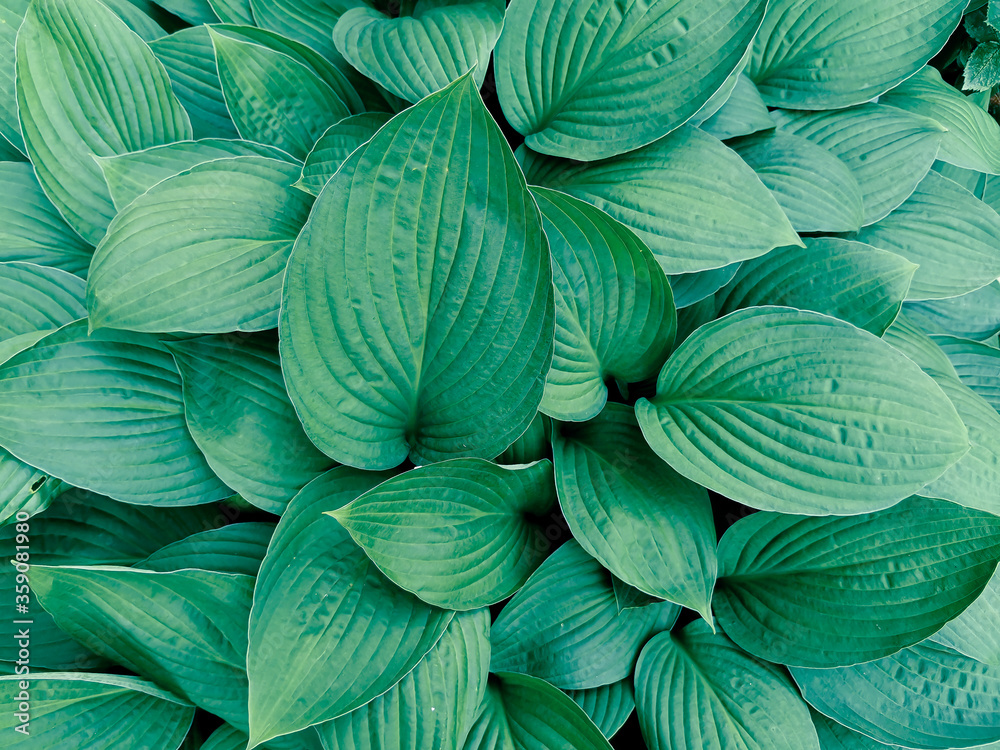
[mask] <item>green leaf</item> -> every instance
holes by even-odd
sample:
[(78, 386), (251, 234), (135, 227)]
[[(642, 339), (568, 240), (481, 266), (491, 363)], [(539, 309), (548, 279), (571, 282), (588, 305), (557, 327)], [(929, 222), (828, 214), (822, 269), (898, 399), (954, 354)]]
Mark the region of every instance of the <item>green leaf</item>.
[(392, 582), (430, 604), (450, 609), (465, 610), (496, 604), (516, 592), (546, 557), (551, 545), (534, 519), (550, 511), (555, 502), (551, 462), (543, 461), (520, 467), (502, 467), (477, 457), (445, 461), (412, 470), (387, 480), (346, 505), (330, 512), (378, 567)]
[(695, 304), (713, 295), (731, 281), (739, 269), (741, 262), (737, 262), (720, 268), (686, 274), (671, 275), (668, 278), (678, 310)]
[(572, 748), (576, 750), (611, 750), (611, 746), (588, 715), (563, 692), (541, 679), (516, 673), (491, 674), (487, 692), (475, 723), (462, 750), (551, 750), (555, 748)]
[(748, 60), (749, 48), (744, 54), (735, 70), (727, 76), (724, 82), (692, 116), (688, 119), (686, 124), (699, 127), (718, 112), (733, 94)]
[(1000, 43), (993, 41), (985, 41), (974, 48), (966, 61), (963, 78), (963, 89), (975, 91), (988, 91), (1000, 82)]
[(710, 619), (709, 604), (716, 574), (716, 536), (708, 492), (672, 471), (645, 443), (631, 407), (610, 403), (596, 419), (579, 426), (563, 424), (553, 442), (556, 483), (561, 509), (576, 541), (620, 579), (648, 594), (686, 606)]
[(959, 376), (964, 383), (993, 406), (995, 410), (1000, 411), (1000, 381), (997, 376), (1000, 371), (1000, 350), (983, 343), (970, 341), (955, 337), (934, 335), (932, 340), (945, 354)]
[(245, 673), (248, 621), (255, 580), (249, 576), (194, 570), (161, 573), (109, 566), (57, 567), (32, 565), (32, 591), (62, 629), (98, 653), (152, 681), (238, 727), (246, 725), (247, 682)]
[[(0, 722), (0, 730), (5, 736), (5, 747), (12, 749), (71, 747), (81, 750), (113, 750), (126, 747), (130, 750), (175, 750), (180, 747), (194, 718), (194, 708), (186, 702), (146, 681), (128, 676), (76, 673), (52, 673), (0, 677), (0, 695), (11, 710), (5, 711)], [(18, 718), (19, 695), (29, 696), (30, 711)], [(21, 682), (27, 682), (27, 690), (22, 690)]]
[(133, 566), (145, 570), (163, 572), (192, 569), (256, 576), (275, 528), (275, 524), (258, 522), (247, 522), (230, 524), (221, 528), (203, 531), (164, 546)]
[(807, 707), (783, 672), (744, 653), (724, 635), (713, 633), (704, 621), (694, 621), (677, 633), (661, 633), (649, 641), (640, 656), (635, 675), (636, 707), (643, 736), (650, 750), (679, 750), (698, 747), (721, 747), (743, 750), (819, 750), (820, 746)]
[(858, 516), (805, 517), (759, 512), (736, 522), (721, 539), (719, 553), (720, 574), (713, 605), (720, 625), (737, 644), (757, 657), (784, 664), (826, 669), (874, 660), (915, 644), (934, 633), (969, 606), (983, 590), (1000, 560), (1000, 517), (937, 500), (911, 498), (886, 511)]
[(86, 309), (84, 304), (85, 282), (80, 278), (62, 270), (21, 262), (0, 262), (0, 363), (29, 347), (42, 336), (23, 338), (26, 334), (38, 334), (56, 329), (71, 322), (86, 317)]
[(325, 746), (339, 750), (367, 750), (371, 748), (412, 748), (416, 750), (461, 750), (486, 692), (490, 650), (490, 617), (487, 609), (457, 614), (438, 642), (410, 673), (388, 691), (362, 707), (317, 727)]
[(0, 450), (0, 526), (14, 523), (18, 515), (25, 514), (32, 516), (45, 510), (56, 497), (67, 489), (67, 485), (61, 481), (20, 461), (6, 451)]
[(677, 321), (670, 287), (654, 256), (635, 234), (605, 213), (584, 202), (555, 191), (537, 188), (532, 191), (541, 212), (552, 260), (556, 316), (555, 348), (539, 410), (562, 421), (584, 421), (597, 415), (606, 404), (608, 392), (604, 382), (612, 378), (623, 383), (639, 382), (655, 375), (672, 347)]
[(353, 152), (321, 194), (289, 261), (281, 314), (281, 356), (290, 396), (312, 442), (339, 462), (368, 469), (391, 468), (409, 457), (417, 464), (464, 455), (495, 457), (525, 430), (538, 409), (553, 346), (553, 312), (551, 273), (540, 217), (507, 144), (468, 76), (393, 118), (366, 145)]
[(864, 513), (891, 506), (937, 478), (969, 450), (968, 433), (951, 404), (931, 378), (892, 347), (871, 334), (826, 315), (780, 307), (759, 307), (737, 311), (700, 328), (678, 347), (659, 375), (656, 397), (636, 402), (637, 419), (652, 449), (682, 475), (737, 502), (760, 509), (816, 515)]
[(408, 102), (415, 102), (443, 88), (472, 69), (477, 88), (482, 86), (493, 50), (504, 24), (505, 0), (416, 0), (412, 12), (394, 18), (376, 9), (361, 5), (348, 9), (335, 24), (333, 39), (338, 51), (353, 67), (394, 95)]
[(940, 160), (964, 168), (992, 174), (1000, 174), (1000, 157), (994, 146), (1000, 138), (1000, 124), (985, 110), (942, 79), (938, 70), (928, 65), (913, 76), (880, 98), (880, 103), (930, 118), (946, 129), (938, 156)]
[(806, 248), (779, 248), (760, 258), (744, 262), (733, 280), (715, 295), (717, 315), (724, 315), (739, 309), (765, 305), (780, 305), (823, 313), (841, 319), (880, 337), (898, 315), (917, 266), (900, 256), (859, 242), (824, 237), (805, 239)]
[(390, 115), (380, 112), (372, 112), (347, 117), (329, 128), (318, 140), (306, 158), (301, 179), (296, 185), (312, 194), (318, 196), (324, 186), (353, 152), (371, 139), (380, 128), (388, 122)]
[(1000, 631), (995, 627), (1000, 618), (1000, 574), (995, 572), (992, 578), (978, 598), (955, 619), (950, 621), (937, 633), (933, 636), (933, 640), (987, 665), (1000, 668)]
[(552, 554), (505, 606), (496, 619), (491, 636), (493, 647), (491, 671), (531, 674), (561, 688), (574, 690), (598, 687), (622, 680), (629, 676), (644, 642), (656, 632), (670, 628), (681, 609), (668, 601), (619, 610), (610, 574), (574, 540), (570, 540)]
[(87, 335), (87, 321), (76, 321), (50, 334), (33, 347), (0, 366), (0, 445), (23, 461), (73, 485), (90, 489), (124, 502), (165, 506), (207, 503), (227, 497), (230, 493), (211, 471), (188, 432), (184, 419), (180, 377), (168, 351), (157, 339), (145, 335), (107, 329)]
[(218, 336), (193, 338), (168, 344), (178, 366), (183, 382), (186, 422), (193, 438), (218, 476), (246, 500), (267, 511), (280, 515), (292, 498), (309, 482), (332, 467), (332, 462), (309, 442), (286, 394), (276, 343), (263, 337)]
[(916, 4), (907, 0), (886, 0), (877, 4), (864, 0), (821, 0), (805, 3), (794, 0), (771, 0), (763, 24), (754, 41), (748, 72), (768, 105), (811, 110), (834, 110), (868, 101), (889, 90), (915, 73), (941, 49), (961, 19), (968, 0), (930, 0)]
[(246, 750), (249, 740), (249, 736), (232, 726), (227, 724), (223, 724), (211, 734), (201, 747), (201, 750)]
[(551, 453), (550, 440), (553, 421), (539, 411), (532, 420), (526, 431), (501, 454), (495, 459), (496, 463), (503, 465), (527, 464), (544, 459), (551, 459)]
[(618, 682), (594, 688), (566, 692), (585, 712), (598, 727), (606, 738), (611, 739), (624, 725), (635, 709), (634, 691), (631, 677)]
[(857, 732), (853, 731), (817, 712), (810, 707), (810, 712), (822, 750), (885, 750), (890, 747)]
[(338, 524), (324, 515), (386, 480), (390, 475), (339, 467), (314, 480), (293, 499), (280, 521), (258, 577), (250, 623), (250, 648), (247, 662), (250, 679), (250, 712), (253, 744), (344, 715), (376, 698), (404, 678), (437, 643), (455, 614), (429, 606), (395, 586), (383, 576)]
[(23, 154), (25, 150), (24, 142), (21, 136), (15, 93), (15, 45), (17, 33), (31, 0), (0, 0), (0, 135), (17, 150)]
[(495, 73), (499, 98), (508, 122), (525, 137), (526, 146), (538, 152), (567, 158), (591, 160), (616, 156), (651, 143), (689, 120), (726, 82), (739, 65), (763, 17), (765, 3), (758, 0), (685, 0), (652, 4), (629, 2), (616, 6), (568, 0), (512, 0), (496, 52)]
[(896, 253), (919, 264), (907, 298), (915, 300), (954, 297), (976, 290), (995, 281), (1000, 274), (1000, 257), (996, 252), (995, 238), (1000, 235), (1000, 215), (964, 188), (935, 171), (930, 171), (906, 201), (882, 220), (855, 233), (849, 237)]
[(906, 314), (901, 313), (883, 335), (885, 341), (898, 350), (932, 376), (938, 374), (957, 376), (955, 369), (943, 351), (937, 343), (912, 323)]
[(313, 197), (292, 187), (299, 175), (298, 165), (264, 157), (248, 156), (210, 161), (158, 183), (124, 209), (111, 223), (93, 258), (88, 284), (88, 304), (91, 328), (109, 327), (152, 332), (181, 331), (204, 333), (263, 330), (277, 326), (283, 274), (295, 239), (309, 215)]
[(768, 132), (738, 139), (730, 145), (758, 175), (762, 181), (772, 192), (797, 232), (829, 232), (858, 230), (862, 225), (864, 211), (860, 185), (846, 165), (830, 152), (803, 137), (779, 132)]
[(769, 116), (767, 107), (752, 81), (745, 73), (741, 73), (730, 97), (714, 115), (699, 125), (701, 129), (722, 140), (772, 129), (776, 126)]
[(883, 742), (913, 748), (966, 748), (1000, 740), (1000, 726), (995, 719), (1000, 712), (1000, 668), (984, 665), (934, 642), (926, 642), (870, 663), (836, 669), (792, 669), (792, 674), (807, 701), (819, 711), (847, 727)]
[(292, 38), (311, 47), (321, 54), (331, 59), (339, 58), (339, 54), (334, 43), (332, 33), (340, 16), (349, 9), (367, 5), (363, 0), (316, 0), (305, 6), (300, 0), (250, 0), (255, 24)]
[(250, 0), (208, 0), (208, 2), (218, 17), (225, 23), (246, 25), (250, 26), (254, 25), (254, 18)]
[(668, 275), (716, 268), (763, 254), (776, 247), (800, 242), (777, 202), (750, 167), (715, 138), (688, 125), (650, 145), (624, 155), (589, 164), (561, 160), (518, 149), (529, 182), (558, 190), (597, 206), (633, 230), (650, 249)]
[(956, 297), (934, 300), (916, 301), (904, 303), (904, 309), (908, 318), (926, 332), (934, 334), (943, 333), (979, 341), (985, 341), (1000, 331), (1000, 281), (995, 281), (986, 286), (972, 292)]
[(864, 206), (863, 225), (873, 223), (885, 217), (908, 198), (933, 165), (944, 135), (943, 128), (930, 120), (877, 104), (866, 104), (852, 109), (816, 113), (779, 110), (771, 113), (780, 131), (805, 137), (828, 150), (848, 166), (861, 187)]
[(193, 26), (204, 24), (216, 23), (220, 20), (208, 0), (156, 0), (157, 4), (166, 10), (182, 19)]
[[(190, 138), (192, 132), (188, 116), (173, 93), (167, 75), (146, 44), (105, 6), (96, 0), (34, 0), (17, 37), (17, 99), (25, 145), (43, 190), (70, 224), (88, 243), (97, 244), (115, 213), (101, 170), (92, 156), (108, 156)], [(122, 91), (129, 91), (127, 106), (120, 99)]]
[(41, 189), (31, 165), (26, 163), (0, 163), (0, 191), (5, 197), (0, 203), (0, 261), (25, 261), (58, 268), (85, 277), (94, 249), (69, 227)]

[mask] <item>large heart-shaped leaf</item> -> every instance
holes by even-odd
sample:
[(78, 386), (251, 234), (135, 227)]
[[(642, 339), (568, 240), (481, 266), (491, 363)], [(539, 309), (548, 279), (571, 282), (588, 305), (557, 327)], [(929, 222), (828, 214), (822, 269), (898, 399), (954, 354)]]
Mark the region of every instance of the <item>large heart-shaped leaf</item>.
[(904, 310), (908, 318), (926, 332), (933, 334), (950, 334), (979, 342), (989, 339), (1000, 331), (1000, 281), (995, 281), (987, 286), (960, 296), (935, 300), (916, 301), (904, 303)]
[(517, 591), (545, 558), (551, 544), (533, 518), (545, 515), (555, 503), (551, 462), (543, 461), (520, 467), (503, 467), (480, 458), (452, 459), (412, 470), (390, 479), (330, 514), (345, 528), (379, 569), (394, 583), (430, 604), (463, 611), (497, 603)]
[(681, 604), (710, 618), (709, 605), (716, 574), (716, 535), (707, 491), (675, 473), (650, 450), (638, 428), (632, 408), (610, 403), (597, 418), (581, 426), (561, 425), (553, 443), (556, 484), (561, 508), (574, 537), (580, 545), (623, 581), (651, 595)]
[(825, 315), (779, 307), (760, 307), (737, 311), (700, 328), (678, 347), (659, 375), (656, 397), (638, 400), (635, 410), (644, 435), (655, 452), (681, 474), (742, 504), (767, 510), (818, 515), (863, 513), (891, 506), (937, 478), (969, 450), (968, 434), (953, 406), (934, 381), (898, 351), (870, 333)]
[(349, 713), (379, 696), (405, 677), (436, 644), (455, 615), (451, 612), (431, 607), (393, 585), (385, 578), (337, 523), (324, 515), (384, 481), (389, 475), (339, 467), (314, 480), (293, 499), (278, 525), (257, 580), (250, 622), (248, 669), (250, 684), (250, 725), (253, 745)]
[(312, 196), (291, 186), (301, 174), (298, 165), (264, 157), (248, 156), (210, 161), (156, 184), (117, 215), (94, 255), (87, 284), (91, 326), (156, 332), (182, 331), (206, 333), (261, 330), (276, 327), (285, 268), (293, 243), (310, 212)]
[(296, 185), (316, 196), (354, 150), (370, 140), (381, 127), (390, 119), (390, 114), (379, 112), (369, 112), (345, 118), (328, 129), (318, 140), (306, 158), (302, 172), (302, 177)]
[(763, 18), (765, 3), (758, 0), (679, 0), (672, 2), (587, 2), (583, 0), (512, 0), (496, 54), (496, 78), (499, 97), (508, 121), (535, 151), (567, 158), (591, 160), (615, 156), (650, 143), (686, 122), (720, 89), (738, 66)]
[(634, 383), (655, 375), (672, 347), (677, 320), (669, 284), (651, 252), (633, 233), (605, 213), (584, 202), (552, 190), (536, 188), (532, 192), (541, 211), (552, 260), (556, 316), (555, 348), (540, 408), (546, 414), (564, 421), (583, 421), (598, 415), (608, 399), (605, 381), (613, 378), (620, 383)]
[[(115, 212), (101, 171), (93, 156), (110, 156), (192, 137), (189, 118), (171, 89), (168, 76), (147, 45), (99, 0), (35, 0), (28, 10), (17, 38), (17, 100), (25, 145), (42, 188), (72, 227), (93, 245), (99, 241)], [(129, 91), (129, 104), (122, 107), (120, 92)]]
[(713, 633), (704, 621), (695, 621), (676, 633), (661, 633), (649, 641), (640, 656), (635, 675), (636, 707), (643, 736), (650, 750), (686, 750), (690, 748), (732, 748), (740, 750), (821, 750), (807, 707), (786, 675), (774, 666), (758, 660), (743, 652), (724, 635)]
[(1000, 668), (1000, 631), (995, 627), (1000, 618), (1000, 574), (995, 572), (989, 583), (977, 599), (955, 619), (950, 621), (937, 633), (932, 639), (980, 662)]
[(550, 264), (540, 217), (512, 155), (468, 76), (395, 117), (368, 143), (354, 152), (327, 184), (293, 250), (286, 277), (281, 316), (281, 361), (293, 404), (314, 444), (339, 462), (370, 469), (395, 467), (409, 456), (417, 464), (464, 455), (493, 458), (525, 430), (538, 408), (552, 351), (554, 318)]
[(802, 109), (833, 110), (865, 102), (887, 91), (916, 72), (940, 50), (959, 22), (967, 0), (886, 0), (877, 4), (864, 0), (771, 0), (762, 25), (754, 41), (748, 71), (768, 105)]
[(688, 125), (650, 145), (627, 154), (589, 164), (547, 157), (522, 149), (518, 151), (529, 182), (558, 190), (597, 206), (633, 230), (651, 250), (668, 275), (716, 268), (763, 254), (776, 247), (800, 242), (776, 200), (746, 163), (714, 137)]
[(855, 664), (883, 657), (930, 636), (970, 605), (986, 586), (1000, 559), (1000, 517), (937, 500), (911, 498), (886, 511), (857, 516), (805, 517), (760, 512), (738, 521), (724, 534), (719, 551), (719, 580), (714, 600), (718, 622), (734, 641), (755, 656), (779, 663), (824, 668)]

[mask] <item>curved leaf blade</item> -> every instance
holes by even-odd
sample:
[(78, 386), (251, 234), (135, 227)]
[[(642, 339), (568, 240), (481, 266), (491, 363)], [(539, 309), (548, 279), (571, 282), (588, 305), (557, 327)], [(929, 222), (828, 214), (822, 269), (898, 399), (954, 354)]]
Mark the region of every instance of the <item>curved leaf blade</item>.
[(354, 151), (369, 141), (381, 127), (391, 119), (387, 113), (371, 112), (348, 117), (333, 125), (320, 137), (306, 158), (298, 186), (314, 195), (318, 196), (327, 182)]
[(627, 678), (618, 682), (590, 689), (565, 691), (585, 712), (597, 726), (605, 737), (610, 740), (624, 725), (631, 715), (635, 708), (634, 691), (631, 678)]
[(923, 330), (930, 334), (948, 334), (977, 341), (985, 341), (1000, 332), (1000, 281), (995, 281), (982, 288), (957, 297), (935, 300), (915, 301), (904, 303), (904, 309), (908, 318)]

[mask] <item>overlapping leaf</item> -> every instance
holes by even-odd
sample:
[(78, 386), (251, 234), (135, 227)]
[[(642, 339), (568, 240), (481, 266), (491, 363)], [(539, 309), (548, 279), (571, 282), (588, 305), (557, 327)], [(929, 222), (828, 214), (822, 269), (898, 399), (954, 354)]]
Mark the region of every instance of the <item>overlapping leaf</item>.
[(298, 186), (317, 196), (328, 181), (336, 172), (353, 151), (371, 139), (375, 134), (391, 118), (388, 114), (380, 112), (369, 112), (345, 118), (328, 129), (318, 140), (306, 158)]
[(940, 631), (933, 636), (933, 640), (985, 664), (1000, 668), (1000, 633), (994, 625), (1000, 620), (1000, 576), (995, 572), (992, 578), (978, 598), (955, 619), (946, 624)]
[(164, 572), (192, 569), (256, 576), (275, 528), (275, 524), (260, 522), (245, 522), (230, 524), (217, 529), (202, 531), (162, 547), (134, 566), (146, 570)]
[(984, 341), (1000, 331), (1000, 281), (994, 281), (984, 287), (960, 296), (935, 300), (916, 301), (905, 303), (904, 308), (909, 319), (930, 334), (949, 334), (978, 341)]
[(611, 739), (630, 717), (635, 708), (634, 691), (630, 677), (615, 683), (583, 690), (565, 691), (585, 712), (598, 727), (606, 738)]
[(953, 336), (933, 335), (932, 340), (945, 354), (962, 381), (1000, 412), (1000, 350), (987, 344), (958, 338)]
[(767, 107), (750, 78), (741, 72), (736, 82), (731, 95), (715, 114), (698, 125), (701, 129), (722, 140), (750, 134), (774, 128), (774, 123), (769, 115)]

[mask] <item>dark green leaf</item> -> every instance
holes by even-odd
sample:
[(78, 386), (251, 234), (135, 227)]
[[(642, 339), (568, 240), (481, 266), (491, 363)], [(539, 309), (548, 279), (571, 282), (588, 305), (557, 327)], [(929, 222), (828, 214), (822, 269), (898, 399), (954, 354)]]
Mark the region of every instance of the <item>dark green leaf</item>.
[(598, 727), (606, 738), (610, 739), (625, 723), (635, 709), (634, 693), (631, 676), (618, 682), (594, 688), (566, 692), (585, 712)]
[(983, 91), (990, 90), (1000, 82), (1000, 42), (992, 41), (986, 41), (976, 46), (972, 51), (965, 64), (963, 86), (964, 90)]
[(353, 151), (369, 141), (381, 127), (387, 123), (390, 118), (388, 114), (380, 112), (372, 112), (347, 117), (329, 128), (318, 140), (306, 158), (301, 179), (296, 185), (318, 196), (322, 189)]
[(737, 262), (720, 268), (685, 274), (672, 275), (668, 278), (673, 294), (676, 307), (680, 309), (697, 303), (713, 295), (731, 281), (740, 268), (741, 262)]
[(218, 529), (203, 531), (167, 545), (133, 566), (144, 570), (168, 572), (186, 569), (194, 569), (256, 576), (275, 528), (275, 524), (256, 522), (230, 524)]

